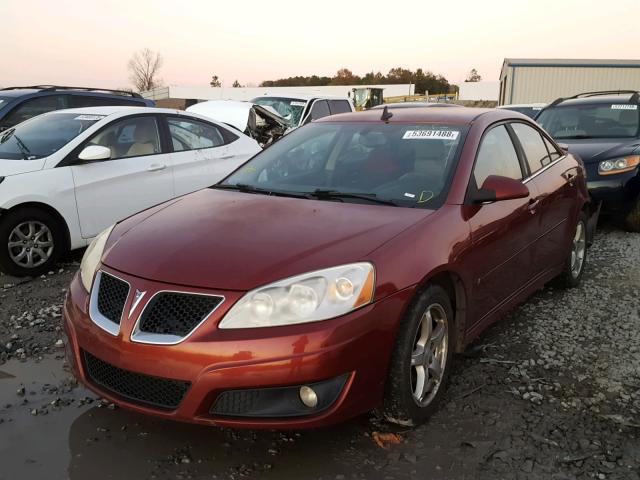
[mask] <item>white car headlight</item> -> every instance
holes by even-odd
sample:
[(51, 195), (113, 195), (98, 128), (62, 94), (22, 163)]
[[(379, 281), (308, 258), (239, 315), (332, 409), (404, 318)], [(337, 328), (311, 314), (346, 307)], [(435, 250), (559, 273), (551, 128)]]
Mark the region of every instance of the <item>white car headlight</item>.
[(267, 327), (296, 324), (330, 319), (347, 313), (370, 303), (373, 299), (375, 280), (374, 266), (364, 262), (345, 265), (307, 273), (279, 281), (248, 292), (229, 311), (219, 324), (219, 328), (224, 329)]
[(635, 155), (626, 157), (611, 159), (602, 161), (599, 163), (598, 170), (600, 175), (608, 175), (622, 173), (634, 170), (640, 163), (640, 156)]
[(98, 234), (87, 248), (81, 262), (80, 269), (80, 275), (82, 283), (86, 290), (90, 293), (96, 271), (98, 267), (108, 238), (115, 225), (115, 224)]

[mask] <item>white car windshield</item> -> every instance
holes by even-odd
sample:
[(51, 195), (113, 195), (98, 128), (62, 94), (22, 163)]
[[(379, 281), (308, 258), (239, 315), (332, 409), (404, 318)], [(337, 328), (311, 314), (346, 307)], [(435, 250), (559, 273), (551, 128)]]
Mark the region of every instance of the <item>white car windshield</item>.
[(72, 113), (57, 113), (39, 116), (0, 133), (0, 159), (9, 160), (33, 160), (49, 156), (57, 151), (102, 118), (102, 115), (95, 115)]
[(280, 116), (284, 118), (293, 126), (297, 126), (300, 122), (302, 116), (307, 103), (306, 101), (293, 98), (277, 97), (259, 97), (251, 100), (251, 102), (264, 107), (265, 106), (272, 107)]

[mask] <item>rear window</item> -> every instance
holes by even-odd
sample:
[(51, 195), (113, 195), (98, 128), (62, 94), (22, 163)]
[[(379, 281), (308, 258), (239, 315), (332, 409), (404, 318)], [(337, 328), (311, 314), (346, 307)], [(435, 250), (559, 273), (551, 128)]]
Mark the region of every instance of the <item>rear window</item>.
[(601, 103), (595, 104), (573, 105), (551, 107), (541, 112), (536, 121), (541, 125), (557, 140), (565, 139), (598, 138), (620, 138), (635, 137), (638, 133), (640, 122), (640, 112), (637, 104), (621, 103)]

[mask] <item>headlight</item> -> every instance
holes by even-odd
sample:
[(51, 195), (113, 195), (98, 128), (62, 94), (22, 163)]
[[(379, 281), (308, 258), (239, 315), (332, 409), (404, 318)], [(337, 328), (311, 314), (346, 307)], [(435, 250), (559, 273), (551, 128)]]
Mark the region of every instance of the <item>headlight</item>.
[(97, 235), (88, 247), (82, 259), (80, 267), (80, 274), (82, 283), (86, 290), (90, 293), (96, 271), (98, 267), (108, 238), (115, 225), (113, 225)]
[(622, 173), (633, 170), (640, 164), (640, 156), (632, 156), (600, 161), (598, 169), (600, 175), (608, 175)]
[(222, 329), (266, 327), (295, 324), (325, 320), (339, 316), (370, 303), (373, 298), (375, 278), (374, 267), (369, 263), (354, 263), (299, 275), (250, 291), (235, 304), (218, 325)]

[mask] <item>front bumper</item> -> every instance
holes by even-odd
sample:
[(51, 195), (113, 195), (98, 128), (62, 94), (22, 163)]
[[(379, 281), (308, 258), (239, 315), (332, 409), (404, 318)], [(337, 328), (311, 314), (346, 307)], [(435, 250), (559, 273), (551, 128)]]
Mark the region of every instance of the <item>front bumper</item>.
[[(114, 336), (95, 325), (88, 315), (89, 297), (76, 274), (64, 306), (64, 324), (68, 339), (67, 351), (68, 359), (78, 379), (101, 396), (123, 407), (143, 413), (180, 421), (221, 426), (259, 428), (303, 428), (323, 426), (342, 421), (375, 408), (382, 400), (389, 361), (399, 320), (413, 293), (413, 289), (406, 289), (375, 303), (344, 316), (332, 320), (292, 326), (241, 330), (219, 330), (215, 326), (243, 293), (224, 291), (226, 300), (212, 316), (184, 341), (175, 345), (151, 345), (132, 342), (130, 338), (136, 317), (131, 298), (127, 300), (119, 333)], [(323, 410), (306, 415), (280, 418), (223, 416), (210, 412), (222, 393), (231, 391), (307, 385), (337, 378), (345, 379), (335, 400)], [(176, 408), (168, 410), (134, 401), (96, 383), (87, 372), (86, 353), (118, 369), (151, 377), (189, 383), (189, 387)], [(118, 276), (130, 282), (133, 288), (150, 292), (174, 287), (114, 272)], [(201, 289), (179, 288), (186, 292), (203, 293)]]
[(603, 213), (616, 214), (625, 214), (629, 212), (640, 195), (640, 182), (637, 169), (633, 171), (624, 173), (604, 176), (598, 174), (597, 169), (597, 165), (590, 165), (588, 168), (588, 177), (587, 186), (590, 194), (595, 203), (602, 203), (602, 209)]

